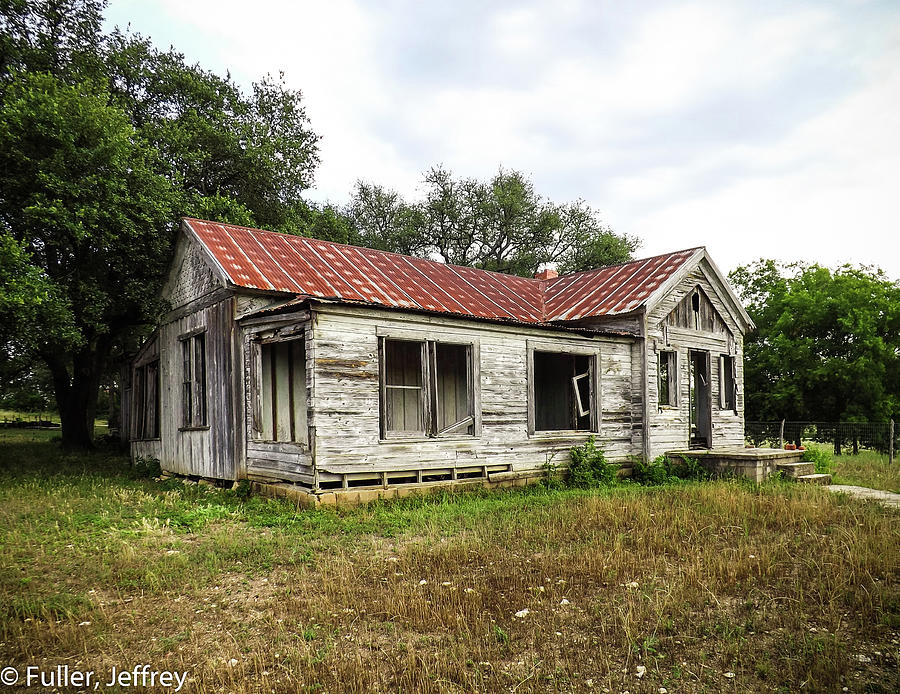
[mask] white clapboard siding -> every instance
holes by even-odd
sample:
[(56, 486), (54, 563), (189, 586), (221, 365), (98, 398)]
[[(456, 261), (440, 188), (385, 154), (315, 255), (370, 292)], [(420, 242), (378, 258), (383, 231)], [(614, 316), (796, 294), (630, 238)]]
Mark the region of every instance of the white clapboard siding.
[[(505, 465), (514, 470), (538, 470), (549, 461), (565, 465), (570, 447), (585, 441), (590, 432), (562, 435), (528, 435), (528, 425), (527, 340), (536, 338), (563, 351), (571, 344), (594, 346), (599, 353), (601, 426), (596, 438), (611, 459), (622, 460), (635, 453), (633, 425), (634, 396), (632, 339), (626, 337), (586, 336), (519, 326), (509, 327), (448, 318), (334, 307), (318, 311), (313, 322), (314, 364), (312, 374), (315, 394), (310, 413), (316, 429), (316, 466), (324, 474), (345, 474), (410, 469), (430, 470), (470, 464)], [(453, 435), (448, 437), (381, 440), (380, 433), (378, 335), (479, 343), (480, 436)]]
[[(712, 402), (712, 448), (743, 446), (743, 341), (739, 326), (721, 297), (724, 290), (718, 283), (713, 272), (702, 261), (699, 266), (685, 277), (648, 315), (647, 363), (648, 371), (648, 409), (650, 420), (650, 456), (654, 457), (670, 450), (687, 448), (689, 441), (689, 379), (688, 356), (690, 349), (708, 351), (710, 355), (710, 382)], [(677, 321), (669, 317), (698, 285), (702, 290), (704, 303), (708, 299), (717, 317), (711, 323), (718, 327), (715, 333), (675, 326)], [(676, 407), (660, 407), (658, 401), (658, 354), (660, 350), (675, 351), (677, 355), (678, 398)], [(719, 358), (720, 354), (732, 354), (736, 357), (737, 411), (720, 409), (719, 400)]]

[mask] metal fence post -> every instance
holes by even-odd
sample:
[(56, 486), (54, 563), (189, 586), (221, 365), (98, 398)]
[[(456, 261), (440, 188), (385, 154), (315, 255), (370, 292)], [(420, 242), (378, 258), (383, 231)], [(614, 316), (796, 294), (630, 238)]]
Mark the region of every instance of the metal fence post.
[(784, 448), (784, 433), (785, 421), (786, 420), (782, 419), (780, 424), (779, 439), (779, 448), (782, 449)]
[(890, 420), (889, 435), (889, 461), (892, 465), (894, 461), (894, 449), (895, 427), (895, 423), (893, 419)]

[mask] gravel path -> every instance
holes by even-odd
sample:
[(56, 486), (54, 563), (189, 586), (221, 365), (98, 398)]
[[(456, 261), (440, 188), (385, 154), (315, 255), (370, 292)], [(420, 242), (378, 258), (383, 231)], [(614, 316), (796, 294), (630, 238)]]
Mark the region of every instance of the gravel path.
[(836, 493), (845, 493), (858, 498), (877, 501), (887, 506), (900, 508), (900, 494), (891, 492), (850, 485), (830, 485), (827, 488)]

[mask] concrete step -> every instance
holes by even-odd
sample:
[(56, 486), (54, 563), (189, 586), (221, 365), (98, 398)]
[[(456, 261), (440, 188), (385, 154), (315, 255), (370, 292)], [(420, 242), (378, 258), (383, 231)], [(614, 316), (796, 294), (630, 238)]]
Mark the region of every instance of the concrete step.
[(776, 463), (776, 469), (782, 471), (786, 477), (795, 479), (801, 476), (815, 473), (815, 464), (812, 462), (793, 462), (789, 463)]
[(829, 474), (823, 473), (815, 473), (813, 474), (808, 474), (799, 476), (794, 479), (798, 482), (822, 485), (830, 485), (833, 477)]

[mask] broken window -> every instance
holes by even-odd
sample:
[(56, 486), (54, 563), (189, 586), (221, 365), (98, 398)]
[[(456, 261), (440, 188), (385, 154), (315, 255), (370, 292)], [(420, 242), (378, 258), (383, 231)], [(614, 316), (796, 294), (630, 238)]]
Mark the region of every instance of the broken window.
[(736, 357), (727, 355), (720, 355), (719, 363), (720, 387), (720, 405), (721, 409), (737, 410), (736, 397)]
[(182, 355), (182, 423), (184, 428), (190, 428), (206, 426), (207, 420), (205, 331), (180, 339)]
[(256, 438), (267, 441), (308, 443), (306, 365), (305, 344), (302, 339), (262, 344), (260, 348), (260, 381), (256, 428)]
[(160, 420), (159, 363), (158, 359), (137, 367), (134, 372), (133, 385), (133, 395), (135, 406), (135, 415), (133, 427), (133, 438), (138, 439), (152, 439), (159, 438)]
[(677, 359), (676, 352), (672, 351), (659, 351), (658, 374), (658, 402), (659, 406), (677, 406)]
[(533, 356), (533, 379), (534, 425), (535, 431), (578, 430), (592, 430), (593, 388), (593, 357), (588, 355), (534, 351)]
[(473, 374), (472, 345), (410, 340), (382, 339), (382, 429), (385, 436), (412, 436), (475, 435), (475, 422), (473, 395)]

